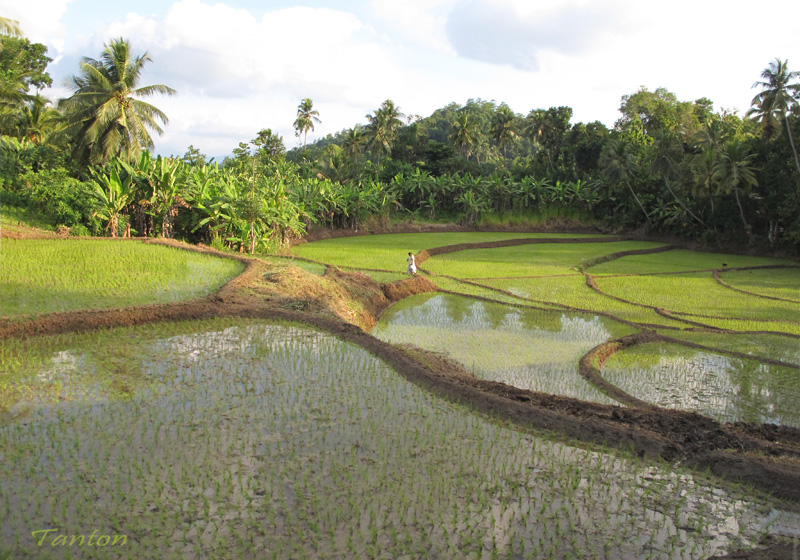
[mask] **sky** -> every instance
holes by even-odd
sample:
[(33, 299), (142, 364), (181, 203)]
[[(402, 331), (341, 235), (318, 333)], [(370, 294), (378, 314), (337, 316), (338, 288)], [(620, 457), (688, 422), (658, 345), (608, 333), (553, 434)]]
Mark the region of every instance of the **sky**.
[(646, 86), (650, 91), (662, 86), (687, 102), (707, 96), (716, 108), (745, 112), (756, 92), (751, 86), (774, 58), (788, 59), (790, 69), (800, 69), (800, 3), (795, 0), (763, 0), (755, 4), (728, 0), (361, 0), (342, 2), (315, 0), (299, 3), (286, 0), (141, 0), (134, 3), (87, 0), (0, 0), (0, 16), (17, 19), (29, 40), (47, 44), (54, 87), (41, 93), (54, 100), (68, 96), (67, 79), (78, 73), (81, 57), (99, 58), (104, 45), (114, 38), (125, 37), (135, 53), (151, 57), (139, 85), (164, 84), (178, 90), (178, 96), (147, 98), (170, 117), (163, 136), (155, 137), (155, 153), (181, 156), (190, 145), (219, 160), (266, 127), (281, 135), (288, 150), (301, 144), (292, 127), (300, 100), (311, 98), (322, 122), (307, 136), (309, 141), (364, 123), (385, 99), (392, 99), (404, 114), (425, 116), (452, 102), (462, 105), (472, 98), (505, 103), (523, 116), (533, 109), (566, 105), (573, 108), (573, 123), (599, 120), (610, 127), (618, 119), (621, 97)]

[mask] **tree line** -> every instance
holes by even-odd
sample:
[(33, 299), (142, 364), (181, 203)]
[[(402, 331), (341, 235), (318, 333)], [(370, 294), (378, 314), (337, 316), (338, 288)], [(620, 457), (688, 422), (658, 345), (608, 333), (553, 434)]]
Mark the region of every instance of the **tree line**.
[(282, 138), (266, 127), (248, 142), (241, 142), (223, 162), (213, 162), (192, 145), (183, 156), (153, 157), (154, 138), (168, 122), (167, 116), (146, 99), (177, 93), (166, 85), (140, 85), (142, 69), (151, 61), (147, 53), (136, 55), (124, 38), (110, 41), (97, 59), (84, 58), (70, 82), (73, 95), (54, 104), (35, 92), (51, 84), (45, 46), (27, 41), (14, 21), (0, 20), (0, 202), (35, 210), (75, 233), (97, 235), (154, 235), (214, 243), (246, 251), (273, 249), (306, 232), (312, 224), (356, 229), (369, 220), (388, 220), (394, 217), (453, 220), (469, 225), (539, 216), (566, 216), (589, 223), (674, 234), (706, 242), (800, 251), (800, 161), (797, 154), (799, 75), (777, 58), (762, 72), (750, 110), (743, 116), (715, 108), (708, 98), (683, 102), (663, 87), (653, 91), (643, 88), (621, 99), (620, 118), (611, 129), (599, 122), (573, 124), (571, 107), (534, 108), (526, 114), (515, 113), (505, 104), (479, 100), (450, 104), (425, 117), (404, 114), (393, 100), (386, 100), (359, 125), (307, 144), (307, 136), (322, 119), (309, 97), (300, 101), (293, 126), (303, 145), (287, 152)]

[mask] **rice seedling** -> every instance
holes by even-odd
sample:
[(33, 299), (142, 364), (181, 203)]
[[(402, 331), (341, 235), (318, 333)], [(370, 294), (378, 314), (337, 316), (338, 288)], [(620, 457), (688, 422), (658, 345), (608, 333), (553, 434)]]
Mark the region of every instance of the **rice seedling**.
[(560, 244), (542, 244), (468, 250), (434, 256), (422, 266), (434, 274), (445, 274), (462, 278), (493, 278), (562, 275), (576, 274), (576, 268), (584, 262), (608, 254), (621, 251), (655, 248), (663, 244), (651, 242), (626, 241), (621, 242)]
[(790, 260), (717, 253), (711, 253), (677, 249), (657, 254), (629, 255), (593, 266), (587, 271), (594, 275), (619, 274), (630, 274), (634, 275), (671, 273), (685, 271), (708, 270), (727, 267), (740, 267), (794, 264)]
[(295, 255), (339, 266), (403, 271), (406, 269), (405, 256), (409, 250), (416, 253), (424, 249), (449, 245), (527, 238), (548, 238), (567, 237), (571, 238), (596, 237), (582, 234), (545, 234), (502, 232), (461, 232), (451, 233), (388, 234), (330, 239), (302, 244), (292, 248)]
[[(609, 556), (640, 556), (643, 535), (667, 555), (701, 558), (759, 536), (764, 515), (759, 504), (716, 492), (693, 475), (658, 466), (646, 466), (632, 458), (572, 447), (509, 429), (432, 396), (405, 381), (370, 355), (331, 337), (289, 325), (250, 321), (216, 321), (145, 327), (74, 336), (68, 343), (73, 352), (102, 370), (120, 345), (134, 344), (137, 367), (152, 376), (151, 384), (138, 386), (131, 398), (98, 398), (62, 403), (57, 410), (39, 407), (23, 418), (0, 425), (0, 449), (4, 449), (0, 501), (21, 513), (0, 520), (0, 536), (16, 556), (40, 552), (26, 529), (55, 521), (60, 531), (78, 534), (96, 526), (102, 534), (128, 534), (125, 549), (80, 549), (81, 558), (116, 558), (218, 556), (225, 550), (243, 557), (417, 556), (464, 557), (566, 557), (605, 547)], [(662, 525), (695, 527), (681, 542), (669, 541)], [(55, 558), (67, 558), (73, 551), (66, 547), (51, 552)], [(65, 350), (51, 339), (39, 342), (58, 353)], [(742, 520), (741, 529), (729, 530), (731, 515)], [(649, 507), (666, 513), (663, 518), (644, 514)], [(67, 460), (75, 448), (85, 461)], [(36, 351), (19, 352), (21, 362)], [(609, 523), (608, 510), (618, 518)]]
[(679, 327), (686, 325), (679, 322), (660, 315), (648, 308), (627, 303), (600, 294), (588, 287), (584, 275), (574, 275), (543, 278), (527, 279), (482, 280), (481, 282), (487, 285), (520, 294), (523, 297), (538, 302), (542, 301), (591, 311), (608, 313), (621, 319), (644, 324)]
[(653, 276), (597, 277), (596, 282), (603, 291), (615, 296), (644, 305), (659, 307), (684, 314), (690, 319), (705, 323), (708, 317), (715, 317), (750, 320), (754, 322), (762, 320), (783, 321), (800, 325), (800, 303), (760, 299), (728, 289), (716, 283), (709, 273), (688, 273), (679, 275)]
[(668, 331), (668, 336), (717, 349), (733, 351), (749, 354), (755, 357), (767, 357), (789, 363), (800, 365), (800, 346), (796, 338), (789, 337), (776, 334), (756, 334), (752, 333), (742, 334), (719, 333), (713, 332), (696, 332)]
[(722, 281), (735, 288), (763, 296), (788, 299), (800, 303), (800, 267), (796, 268), (747, 270), (725, 272), (721, 277)]
[(796, 370), (707, 352), (670, 344), (648, 344), (630, 348), (616, 354), (607, 360), (603, 369), (604, 378), (630, 394), (659, 406), (695, 411), (724, 422), (744, 421), (760, 423), (774, 423), (800, 427), (800, 411), (796, 408), (800, 398), (800, 382)]
[[(698, 474), (601, 449), (586, 449), (507, 427), (426, 393), (362, 350), (298, 325), (226, 319), (0, 341), (0, 542), (12, 557), (40, 555), (30, 527), (56, 527), (64, 534), (127, 534), (127, 548), (59, 548), (47, 552), (55, 558), (168, 558), (234, 556), (238, 558), (333, 557), (585, 558), (648, 557), (704, 558), (756, 542), (767, 529), (767, 509), (762, 499), (743, 490), (722, 491)], [(382, 338), (446, 352), (481, 376), (521, 387), (611, 403), (577, 375), (577, 359), (594, 345), (635, 331), (610, 319), (586, 313), (541, 311), (438, 295), (409, 298), (388, 310), (374, 333)], [(795, 371), (671, 345), (646, 345), (624, 350), (606, 362), (605, 377), (634, 395), (700, 411), (718, 418), (799, 423), (792, 405), (800, 400)], [(435, 275), (438, 286), (517, 304), (529, 299), (611, 313), (636, 322), (678, 325), (644, 307), (618, 302), (590, 290), (572, 268), (604, 254), (658, 244), (594, 243), (532, 246), (461, 252), (434, 257), (425, 265), (455, 277), (478, 279), (485, 287)], [(524, 236), (517, 234), (458, 234), (377, 235), (312, 243), (297, 248), (298, 254), (337, 265), (391, 270), (406, 252), (449, 244)], [(668, 334), (711, 346), (798, 361), (793, 339), (776, 335), (741, 336), (669, 330)], [(685, 278), (709, 280), (711, 275), (689, 275), (676, 282), (630, 283), (681, 290), (692, 310), (711, 294), (715, 306), (761, 307), (762, 302), (717, 285), (691, 284), (697, 295), (687, 293)], [(794, 332), (792, 319), (766, 308), (715, 322)], [(664, 266), (642, 264), (638, 272), (681, 270), (712, 261), (703, 256), (677, 260), (675, 251), (645, 256)], [(390, 281), (400, 274), (372, 272), (379, 281)], [(787, 279), (766, 288), (778, 294), (790, 283)], [(544, 273), (560, 277), (503, 279), (499, 276), (538, 276)], [(501, 294), (490, 287), (504, 288), (520, 296)], [(729, 266), (748, 264), (725, 257)], [(627, 257), (612, 262), (629, 267)], [(591, 267), (592, 274), (613, 263)], [(599, 284), (620, 279), (599, 277)]]
[(60, 239), (18, 240), (4, 239), (0, 269), (0, 316), (58, 312), (80, 309), (95, 309), (177, 301), (204, 296), (215, 291), (243, 270), (243, 265), (235, 261), (168, 247), (132, 242)]

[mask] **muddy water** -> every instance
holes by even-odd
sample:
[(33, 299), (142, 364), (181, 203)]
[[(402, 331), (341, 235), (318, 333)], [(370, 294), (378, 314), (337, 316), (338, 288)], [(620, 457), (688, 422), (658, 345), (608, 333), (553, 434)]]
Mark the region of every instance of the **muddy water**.
[[(128, 376), (132, 389), (124, 399), (108, 390), (54, 403), (32, 399), (27, 414), (0, 424), (0, 557), (181, 559), (230, 558), (701, 558), (755, 542), (766, 529), (767, 507), (750, 498), (730, 494), (688, 473), (618, 455), (572, 447), (500, 426), (412, 385), (365, 351), (305, 328), (254, 321), (230, 321), (136, 328), (30, 342), (14, 351), (18, 369), (28, 368), (33, 385), (42, 373), (62, 379), (87, 371), (93, 387), (117, 387)], [(51, 546), (57, 535), (88, 536), (96, 530), (99, 535), (126, 535), (124, 547)], [(32, 531), (56, 529), (40, 547)], [(116, 384), (98, 383), (105, 378), (116, 378)]]
[(597, 344), (631, 333), (631, 329), (607, 319), (596, 316), (518, 309), (456, 296), (439, 294), (415, 296), (397, 303), (385, 313), (371, 334), (391, 343), (409, 343), (426, 349), (444, 353), (463, 364), (480, 377), (513, 385), (520, 388), (567, 396), (607, 404), (617, 403), (598, 391), (579, 375), (578, 366), (580, 357)]

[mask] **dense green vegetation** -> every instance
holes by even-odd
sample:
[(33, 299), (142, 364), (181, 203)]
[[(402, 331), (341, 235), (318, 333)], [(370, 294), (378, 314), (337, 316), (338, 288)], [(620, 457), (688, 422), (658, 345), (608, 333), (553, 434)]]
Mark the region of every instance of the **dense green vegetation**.
[(240, 143), (224, 161), (213, 163), (194, 145), (182, 156), (152, 157), (153, 133), (160, 134), (168, 116), (143, 99), (176, 92), (164, 84), (140, 85), (141, 69), (151, 60), (146, 53), (137, 56), (127, 40), (111, 40), (98, 59), (85, 58), (72, 82), (73, 94), (55, 105), (31, 92), (50, 83), (45, 46), (27, 41), (14, 26), (5, 26), (0, 39), (0, 203), (33, 209), (77, 234), (162, 236), (209, 242), (251, 252), (276, 248), (315, 225), (357, 229), (367, 222), (399, 219), (449, 220), (466, 224), (540, 223), (551, 218), (676, 234), (709, 244), (732, 243), (763, 249), (797, 252), (800, 245), (800, 165), (793, 141), (800, 131), (797, 109), (798, 74), (777, 58), (763, 71), (750, 111), (743, 116), (715, 110), (711, 100), (682, 101), (666, 89), (636, 91), (621, 98), (620, 117), (611, 130), (599, 122), (573, 124), (571, 107), (534, 108), (525, 115), (514, 113), (506, 104), (476, 100), (445, 106), (427, 117), (405, 116), (395, 101), (387, 100), (366, 117), (367, 123), (306, 145), (307, 135), (323, 117), (307, 97), (299, 103), (294, 127), (304, 146), (286, 153), (282, 138), (264, 127), (254, 139)]

